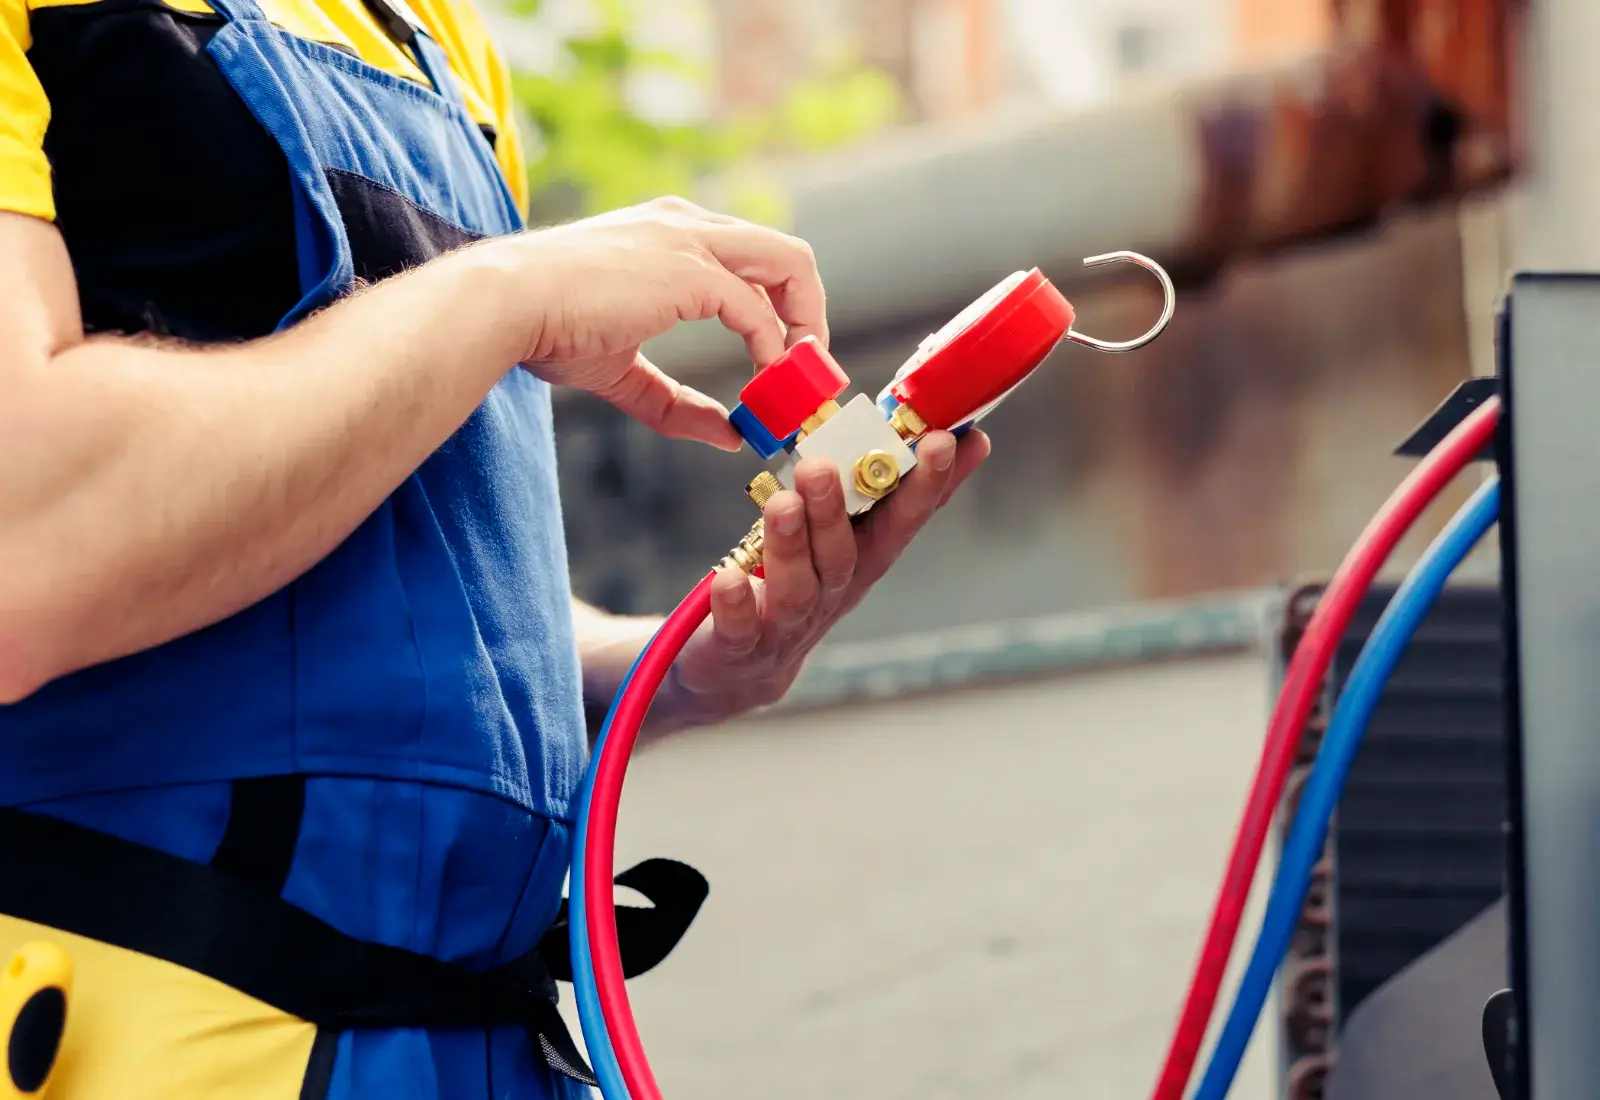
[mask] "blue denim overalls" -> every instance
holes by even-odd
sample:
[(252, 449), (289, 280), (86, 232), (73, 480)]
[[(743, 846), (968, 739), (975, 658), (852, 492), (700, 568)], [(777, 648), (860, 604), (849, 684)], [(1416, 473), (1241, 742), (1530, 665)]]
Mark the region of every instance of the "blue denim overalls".
[[(160, 647), (63, 678), (0, 714), (0, 804), (240, 872), (348, 935), (484, 970), (531, 951), (557, 915), (570, 848), (570, 803), (587, 756), (547, 385), (508, 363), (507, 372), (468, 422), (329, 557), (283, 590), (226, 621)], [(397, 78), (335, 48), (293, 37), (269, 23), (253, 0), (210, 0), (227, 22), (208, 46), (218, 68), (286, 155), (293, 176), (302, 301), (282, 323), (288, 326), (347, 292), (357, 279), (383, 276), (475, 239), (518, 231), (522, 222), (486, 137), (471, 120), (440, 48), (403, 13), (389, 9), (391, 33), (404, 35), (432, 87)], [(577, 1096), (582, 1086), (552, 1070), (525, 1028), (513, 1026), (363, 1029), (338, 1034), (325, 1095), (400, 1100)]]

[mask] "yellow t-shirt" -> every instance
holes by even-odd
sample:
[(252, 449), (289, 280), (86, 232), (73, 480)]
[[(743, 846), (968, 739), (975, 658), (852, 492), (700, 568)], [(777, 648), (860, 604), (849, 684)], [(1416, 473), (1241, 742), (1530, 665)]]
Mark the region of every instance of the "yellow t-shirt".
[[(135, 5), (105, 0), (0, 0), (0, 209), (53, 219), (56, 211), (44, 138), (51, 119), (51, 98), (30, 60), (36, 20), (69, 24), (76, 30), (65, 37), (89, 37), (97, 32), (96, 23), (124, 20), (137, 8), (156, 21), (167, 12), (204, 16), (213, 12), (204, 0), (155, 0)], [(494, 129), (497, 156), (520, 206), (526, 206), (526, 180), (521, 150), (513, 122), (509, 73), (469, 0), (412, 0), (410, 6), (446, 53), (475, 120)], [(391, 74), (424, 82), (424, 77), (408, 52), (388, 36), (360, 0), (260, 0), (263, 11), (274, 23), (296, 35), (346, 49)]]

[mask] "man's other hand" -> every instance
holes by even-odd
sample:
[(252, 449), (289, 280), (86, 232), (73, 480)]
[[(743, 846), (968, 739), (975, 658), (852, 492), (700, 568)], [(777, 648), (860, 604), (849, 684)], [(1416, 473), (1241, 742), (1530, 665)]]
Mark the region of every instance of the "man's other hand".
[(754, 579), (735, 567), (720, 570), (712, 589), (712, 617), (690, 641), (674, 667), (675, 703), (711, 722), (777, 701), (792, 685), (808, 655), (836, 621), (858, 604), (938, 509), (990, 453), (990, 441), (974, 429), (958, 440), (947, 432), (931, 432), (917, 445), (918, 465), (899, 488), (855, 526), (849, 521), (837, 469), (826, 460), (804, 459), (796, 466), (796, 490), (774, 494), (765, 507), (764, 578)]

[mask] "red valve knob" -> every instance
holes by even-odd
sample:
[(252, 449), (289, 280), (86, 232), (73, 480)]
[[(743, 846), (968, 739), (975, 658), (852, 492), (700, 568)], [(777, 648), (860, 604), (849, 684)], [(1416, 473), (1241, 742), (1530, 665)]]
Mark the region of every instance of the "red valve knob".
[(980, 299), (978, 307), (988, 306), (970, 321), (964, 315), (935, 338), (935, 346), (927, 350), (927, 358), (891, 387), (895, 398), (912, 407), (931, 429), (951, 429), (1019, 384), (1071, 329), (1075, 316), (1072, 306), (1038, 269), (996, 287), (999, 297), (990, 304)]
[(825, 403), (835, 399), (849, 387), (851, 381), (815, 336), (808, 336), (760, 371), (740, 392), (740, 401), (777, 440), (785, 439), (799, 430), (806, 419), (816, 413)]

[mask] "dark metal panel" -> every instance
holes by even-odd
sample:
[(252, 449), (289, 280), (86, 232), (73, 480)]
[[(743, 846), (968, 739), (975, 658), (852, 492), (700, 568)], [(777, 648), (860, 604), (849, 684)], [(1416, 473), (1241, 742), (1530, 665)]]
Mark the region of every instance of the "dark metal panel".
[[(1593, 1021), (1600, 1012), (1600, 937), (1595, 936), (1595, 898), (1600, 892), (1600, 740), (1595, 737), (1595, 715), (1600, 712), (1600, 591), (1594, 584), (1594, 548), (1600, 545), (1600, 514), (1590, 505), (1600, 494), (1600, 468), (1594, 461), (1594, 410), (1600, 394), (1594, 363), (1600, 356), (1600, 332), (1593, 321), (1600, 306), (1600, 273), (1522, 273), (1515, 275), (1502, 315), (1500, 374), (1505, 404), (1499, 455), (1505, 493), (1501, 544), (1508, 641), (1509, 738), (1511, 988), (1516, 992), (1513, 1059), (1518, 1095), (1545, 1100), (1592, 1094), (1600, 1073), (1600, 1045), (1594, 1042)], [(1588, 6), (1557, 4), (1545, 10), (1554, 24)]]

